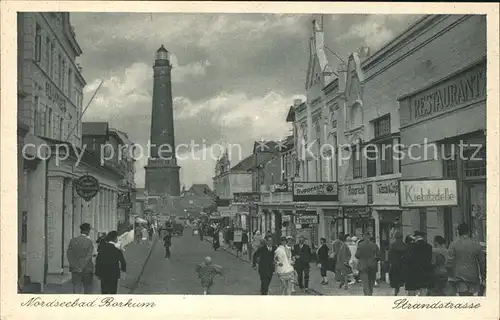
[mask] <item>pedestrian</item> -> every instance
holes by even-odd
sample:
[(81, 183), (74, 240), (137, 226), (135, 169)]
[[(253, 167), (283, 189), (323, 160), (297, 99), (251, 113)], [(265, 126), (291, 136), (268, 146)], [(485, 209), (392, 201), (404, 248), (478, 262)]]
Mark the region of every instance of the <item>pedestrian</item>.
[(252, 248), (253, 252), (255, 252), (265, 243), (260, 231), (259, 230), (255, 230), (253, 235), (252, 242)]
[(292, 255), (291, 250), (286, 246), (287, 242), (286, 237), (281, 237), (280, 242), (280, 246), (276, 249), (275, 254), (276, 272), (278, 276), (281, 283), (281, 291), (282, 295), (292, 295), (292, 282), (295, 279), (294, 274), (294, 269), (291, 263)]
[(326, 246), (326, 241), (325, 237), (320, 239), (320, 244), (321, 244), (317, 251), (317, 258), (318, 265), (320, 269), (320, 274), (322, 278), (322, 280), (321, 284), (324, 285), (328, 284), (327, 269), (328, 260), (329, 256), (329, 249), (327, 245)]
[(172, 244), (172, 237), (170, 232), (166, 232), (164, 237), (163, 238), (164, 245), (165, 249), (165, 258), (169, 258), (171, 257), (171, 253), (170, 248)]
[(154, 232), (153, 226), (151, 225), (150, 225), (148, 230), (149, 236), (149, 241), (152, 241)]
[(80, 227), (81, 235), (70, 240), (67, 251), (67, 257), (72, 277), (73, 293), (76, 294), (81, 293), (83, 286), (83, 294), (92, 294), (94, 265), (93, 263), (94, 245), (89, 236), (91, 228), (90, 223), (83, 223)]
[(101, 232), (100, 234), (99, 232), (99, 236), (97, 240), (96, 241), (97, 247), (97, 251), (99, 254), (102, 244), (106, 243), (105, 242), (106, 233), (105, 232)]
[(432, 246), (427, 243), (424, 238), (425, 233), (420, 231), (414, 231), (414, 242), (409, 246), (407, 255), (405, 268), (406, 272), (405, 287), (408, 296), (426, 296), (428, 289), (431, 284), (432, 268)]
[(434, 246), (432, 252), (432, 265), (431, 284), (428, 291), (428, 296), (446, 296), (445, 291), (447, 285), (448, 277), (446, 268), (446, 264), (448, 256), (448, 252), (445, 246), (445, 239), (441, 236), (434, 236)]
[(204, 224), (200, 224), (199, 229), (198, 233), (199, 232), (200, 239), (201, 243), (204, 239), (204, 236), (205, 228)]
[(111, 231), (106, 236), (106, 241), (103, 245), (96, 259), (96, 276), (100, 279), (101, 285), (101, 294), (117, 294), (118, 279), (125, 277), (121, 272), (126, 272), (126, 262), (123, 253), (119, 248), (117, 231)]
[(347, 245), (351, 254), (351, 258), (349, 262), (349, 266), (351, 267), (352, 273), (349, 277), (350, 279), (348, 285), (350, 285), (360, 281), (358, 266), (358, 260), (355, 256), (355, 254), (357, 250), (358, 242), (358, 238), (355, 236), (351, 236), (348, 241)]
[(148, 241), (148, 239), (149, 235), (147, 230), (145, 226), (142, 226), (141, 231), (141, 237), (142, 243), (147, 243)]
[(260, 291), (262, 295), (267, 295), (269, 290), (269, 286), (275, 269), (274, 260), (274, 253), (276, 248), (273, 244), (273, 236), (269, 236), (265, 239), (267, 244), (261, 247), (254, 253), (252, 261), (252, 268), (257, 269), (260, 277), (261, 285)]
[(485, 251), (479, 243), (469, 237), (470, 228), (467, 224), (463, 223), (458, 226), (458, 238), (451, 243), (448, 250), (447, 270), (450, 275), (450, 283), (459, 296), (471, 296), (485, 290), (480, 287), (485, 283), (486, 271), (486, 262)]
[(216, 250), (220, 247), (219, 230), (216, 229), (214, 232), (213, 241), (212, 239), (212, 244), (214, 251), (218, 251)]
[(371, 236), (369, 232), (364, 232), (362, 241), (358, 242), (358, 246), (356, 251), (355, 256), (358, 260), (358, 268), (360, 276), (363, 286), (363, 292), (365, 296), (373, 296), (373, 288), (375, 283), (377, 270), (378, 261), (380, 260), (380, 250), (377, 244), (371, 241)]
[(305, 238), (302, 234), (299, 238), (299, 243), (295, 245), (293, 250), (293, 254), (295, 258), (295, 268), (297, 272), (298, 276), (298, 285), (301, 290), (308, 291), (309, 279), (310, 268), (310, 264), (312, 256), (310, 247), (305, 243)]
[(201, 282), (202, 287), (205, 295), (211, 294), (211, 288), (213, 284), (216, 275), (222, 275), (222, 267), (214, 264), (213, 265), (211, 257), (207, 256), (201, 263), (196, 266), (196, 271)]
[(389, 281), (390, 285), (394, 290), (394, 296), (398, 296), (400, 288), (404, 286), (405, 278), (405, 260), (408, 247), (403, 241), (403, 236), (401, 232), (397, 231), (394, 235), (394, 241), (391, 245), (388, 253), (389, 271)]
[(246, 230), (244, 230), (242, 236), (242, 251), (243, 255), (247, 255), (248, 253), (248, 244), (249, 240), (248, 233)]
[(286, 241), (287, 239), (286, 247), (292, 255), (291, 258), (291, 264), (294, 268), (294, 272), (293, 273), (294, 277), (291, 283), (291, 291), (292, 293), (295, 292), (295, 285), (298, 281), (298, 275), (296, 271), (294, 266), (295, 264), (295, 258), (293, 257), (294, 239), (292, 236), (287, 236)]
[[(343, 239), (339, 239), (341, 244), (337, 250), (336, 256), (335, 271), (335, 278), (339, 283), (339, 289), (343, 287), (346, 291), (348, 288), (348, 282), (349, 284), (348, 278), (352, 271), (349, 263), (351, 259), (351, 252), (349, 248), (345, 242), (345, 238)], [(347, 234), (346, 237), (350, 237)]]

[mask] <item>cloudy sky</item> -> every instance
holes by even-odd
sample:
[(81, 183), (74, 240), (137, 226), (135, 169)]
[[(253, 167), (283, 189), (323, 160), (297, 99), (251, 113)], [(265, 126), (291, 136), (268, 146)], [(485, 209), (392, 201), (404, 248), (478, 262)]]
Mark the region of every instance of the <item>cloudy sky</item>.
[[(155, 52), (162, 44), (172, 53), (174, 109), (176, 144), (192, 142), (203, 146), (181, 154), (181, 182), (188, 187), (193, 183), (212, 183), (215, 161), (211, 154), (218, 156), (220, 148), (213, 146), (228, 143), (241, 145), (242, 157), (250, 155), (255, 140), (283, 138), (292, 129), (285, 121), (286, 114), (295, 97), (303, 96), (308, 57), (308, 40), (312, 33), (312, 15), (236, 14), (199, 14), (173, 13), (163, 14), (131, 13), (71, 13), (71, 20), (83, 53), (79, 60), (86, 80), (85, 101), (89, 100), (100, 81), (104, 82), (84, 117), (84, 121), (108, 121), (110, 126), (126, 132), (134, 142), (145, 145), (149, 139), (152, 87), (152, 66)], [(369, 46), (372, 53), (411, 24), (419, 16), (401, 15), (324, 15), (325, 44), (343, 58), (362, 46)], [(147, 159), (143, 158), (137, 161), (136, 179), (138, 187), (144, 186), (144, 169)], [(330, 54), (330, 63), (336, 67), (338, 61)], [(234, 151), (232, 165), (236, 165), (239, 156)]]

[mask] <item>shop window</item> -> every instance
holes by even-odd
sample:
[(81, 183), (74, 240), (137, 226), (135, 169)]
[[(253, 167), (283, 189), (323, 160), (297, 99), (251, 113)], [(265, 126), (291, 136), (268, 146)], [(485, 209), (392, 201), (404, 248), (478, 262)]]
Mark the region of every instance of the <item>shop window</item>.
[(394, 172), (393, 163), (393, 145), (391, 144), (384, 144), (380, 146), (382, 150), (380, 159), (381, 169), (381, 175), (391, 174)]
[(35, 60), (38, 64), (41, 60), (41, 42), (42, 38), (41, 33), (41, 28), (39, 24), (36, 24), (35, 46)]
[(481, 177), (486, 177), (486, 146), (483, 146), (479, 148), (473, 148), (464, 150), (464, 178)]
[(353, 177), (354, 179), (363, 177), (362, 176), (362, 161), (361, 152), (356, 148), (357, 149), (352, 152), (353, 170)]
[(391, 133), (391, 129), (390, 114), (385, 116), (384, 116), (374, 121), (374, 137), (375, 139), (385, 137), (390, 135)]
[(377, 174), (376, 170), (377, 156), (377, 151), (376, 146), (372, 145), (370, 146), (369, 146), (365, 149), (366, 153), (367, 161), (367, 177), (375, 177)]

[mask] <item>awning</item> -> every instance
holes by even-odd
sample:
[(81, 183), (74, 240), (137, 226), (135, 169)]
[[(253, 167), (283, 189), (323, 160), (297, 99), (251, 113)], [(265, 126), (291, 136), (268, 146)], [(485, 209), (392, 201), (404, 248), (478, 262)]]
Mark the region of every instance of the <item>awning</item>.
[(147, 223), (147, 221), (141, 218), (137, 217), (135, 221), (138, 223)]

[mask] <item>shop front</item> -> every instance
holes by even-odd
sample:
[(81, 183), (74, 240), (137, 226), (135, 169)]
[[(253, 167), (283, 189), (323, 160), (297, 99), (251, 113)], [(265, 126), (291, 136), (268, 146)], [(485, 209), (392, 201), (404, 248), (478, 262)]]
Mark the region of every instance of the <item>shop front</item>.
[[(339, 192), (337, 182), (293, 182), (292, 198), (296, 210), (294, 223), (298, 233), (306, 235), (312, 247), (318, 247), (319, 241), (321, 237), (331, 237), (329, 230), (335, 228), (333, 222), (340, 214), (335, 214), (335, 208), (339, 208)], [(301, 223), (304, 221), (312, 221), (309, 223)], [(317, 218), (311, 218), (312, 215)], [(327, 209), (326, 214), (324, 209)]]
[(377, 233), (375, 234), (376, 242), (379, 246), (381, 251), (381, 257), (382, 261), (387, 261), (389, 249), (394, 239), (394, 233), (397, 231), (401, 231), (402, 212), (399, 206), (399, 179), (389, 179), (391, 180), (375, 181), (367, 184), (367, 193), (368, 203), (372, 210), (375, 221)]
[(399, 98), (401, 131), (401, 143), (406, 146), (418, 145), (422, 147), (412, 149), (412, 157), (404, 157), (402, 165), (402, 179), (407, 180), (430, 179), (444, 179), (456, 181), (457, 202), (456, 206), (447, 206), (441, 205), (406, 209), (403, 216), (403, 228), (425, 222), (429, 240), (436, 235), (443, 236), (449, 244), (456, 236), (456, 226), (465, 221), (472, 229), (471, 236), (481, 242), (485, 242), (486, 236), (486, 78), (486, 60), (483, 58), (475, 62), (450, 71), (448, 76), (427, 87)]
[(367, 184), (361, 183), (353, 184), (340, 186), (340, 203), (343, 209), (343, 217), (345, 226), (344, 229), (345, 233), (360, 238), (364, 232), (371, 232), (376, 237), (376, 231), (371, 209), (368, 205), (368, 197)]

